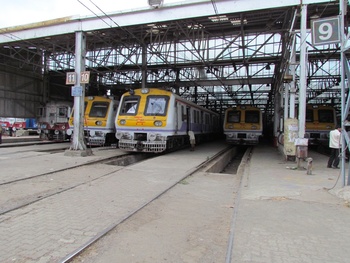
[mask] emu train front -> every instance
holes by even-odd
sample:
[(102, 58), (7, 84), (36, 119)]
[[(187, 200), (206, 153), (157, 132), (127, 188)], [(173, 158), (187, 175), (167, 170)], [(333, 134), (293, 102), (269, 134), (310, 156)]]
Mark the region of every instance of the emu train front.
[[(113, 97), (103, 96), (88, 96), (84, 98), (84, 138), (87, 145), (92, 146), (107, 146), (118, 143), (115, 136), (115, 124), (114, 124), (118, 106), (120, 102)], [(74, 111), (69, 120), (70, 129), (68, 130), (68, 134), (73, 134), (74, 115)]]
[(325, 146), (328, 145), (329, 139), (329, 132), (335, 128), (337, 122), (336, 117), (336, 113), (335, 109), (331, 106), (327, 105), (314, 105), (308, 104), (306, 108), (305, 129), (305, 138), (308, 138), (309, 145), (321, 145)]
[(209, 139), (219, 132), (219, 114), (215, 113), (184, 99), (170, 91), (154, 88), (135, 89), (123, 94), (118, 111), (116, 119), (116, 136), (118, 140), (119, 148), (126, 151), (130, 151), (156, 153), (160, 153), (169, 150), (173, 150), (189, 144), (189, 139), (188, 132), (192, 130), (196, 139), (196, 143)]
[(238, 107), (228, 108), (225, 112), (224, 123), (223, 127), (226, 138), (226, 142), (230, 144), (245, 145), (254, 145), (258, 144), (261, 137), (263, 133), (263, 128), (262, 113), (260, 109), (256, 107), (250, 106), (236, 106)]

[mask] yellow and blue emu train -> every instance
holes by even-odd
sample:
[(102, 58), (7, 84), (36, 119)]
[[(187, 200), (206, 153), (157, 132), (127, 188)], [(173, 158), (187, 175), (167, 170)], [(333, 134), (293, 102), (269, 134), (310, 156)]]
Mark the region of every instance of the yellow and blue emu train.
[(212, 138), (220, 132), (220, 115), (184, 99), (170, 91), (154, 88), (143, 88), (124, 93), (121, 99), (116, 119), (116, 136), (118, 140), (119, 148), (126, 151), (156, 153), (160, 153), (169, 150), (173, 150), (188, 144), (189, 140), (188, 132), (192, 130), (196, 139), (196, 143)]
[[(84, 98), (84, 138), (87, 145), (92, 146), (108, 146), (112, 144), (116, 144), (117, 142), (115, 135), (115, 121), (117, 110), (119, 103), (120, 102), (113, 97), (101, 96), (88, 96)], [(70, 127), (68, 131), (68, 134), (72, 135), (73, 131), (74, 117), (74, 111), (69, 120)]]
[(263, 133), (263, 126), (262, 113), (260, 109), (256, 107), (250, 106), (239, 106), (235, 107), (226, 109), (224, 118), (223, 129), (224, 133), (226, 137), (226, 142), (230, 144), (243, 145), (253, 145), (258, 144), (261, 137)]
[(308, 140), (309, 145), (328, 145), (329, 139), (329, 132), (335, 128), (337, 122), (336, 117), (336, 113), (335, 109), (331, 106), (327, 105), (313, 105), (309, 104), (306, 106), (305, 129), (305, 133), (304, 137), (309, 139)]

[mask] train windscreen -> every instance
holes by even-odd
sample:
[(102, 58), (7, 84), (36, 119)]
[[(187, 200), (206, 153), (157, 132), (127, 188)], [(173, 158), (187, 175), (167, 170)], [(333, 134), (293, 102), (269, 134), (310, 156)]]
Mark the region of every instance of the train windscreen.
[(230, 123), (239, 123), (241, 118), (240, 111), (229, 111), (227, 115), (227, 122)]
[(125, 96), (123, 100), (122, 105), (120, 110), (119, 115), (136, 115), (138, 108), (140, 97), (136, 96)]
[(146, 108), (145, 115), (166, 115), (166, 108), (168, 100), (168, 97), (164, 96), (148, 96), (146, 104)]
[(260, 112), (258, 111), (253, 111), (247, 110), (245, 113), (245, 122), (248, 123), (259, 123), (260, 119), (259, 116)]
[(89, 117), (105, 117), (107, 113), (109, 104), (108, 102), (93, 102), (89, 115)]
[(321, 123), (333, 123), (334, 121), (334, 114), (332, 110), (324, 109), (326, 110), (320, 109), (318, 112), (318, 116), (320, 124)]

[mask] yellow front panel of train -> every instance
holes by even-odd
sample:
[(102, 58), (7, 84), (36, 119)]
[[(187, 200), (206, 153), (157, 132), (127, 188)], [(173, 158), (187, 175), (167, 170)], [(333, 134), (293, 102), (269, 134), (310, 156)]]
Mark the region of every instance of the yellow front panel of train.
[(117, 125), (124, 127), (165, 127), (167, 123), (169, 103), (170, 98), (169, 91), (161, 90), (150, 90), (146, 93), (142, 93), (142, 90), (135, 90), (133, 94), (128, 95), (124, 95), (117, 119)]

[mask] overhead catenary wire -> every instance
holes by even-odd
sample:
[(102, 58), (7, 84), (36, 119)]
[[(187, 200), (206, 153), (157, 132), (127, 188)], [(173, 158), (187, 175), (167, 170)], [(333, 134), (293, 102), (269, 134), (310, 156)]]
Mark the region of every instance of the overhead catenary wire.
[[(100, 12), (104, 14), (104, 16), (110, 19), (117, 27), (118, 28), (130, 35), (134, 38), (143, 46), (145, 46), (152, 51), (158, 53), (156, 49), (153, 47), (148, 47), (139, 39), (133, 33), (126, 29), (122, 27), (109, 15), (105, 12), (97, 5), (91, 0), (88, 1), (93, 4)], [(98, 18), (102, 20), (105, 23), (111, 28), (113, 28), (113, 26), (107, 23), (104, 19), (104, 18), (98, 15), (89, 8), (79, 0), (76, 0), (91, 12)], [(164, 63), (168, 64), (172, 64), (165, 58), (159, 54), (159, 56), (163, 61)], [(218, 14), (218, 10), (217, 10), (215, 1), (212, 0), (212, 3), (214, 7), (216, 14)], [(200, 86), (205, 90), (206, 90), (204, 86), (198, 85), (199, 86)], [(182, 74), (184, 77), (188, 78), (188, 77)]]
[(219, 14), (216, 4), (215, 0), (211, 0), (212, 5), (214, 9), (216, 15), (218, 15)]

